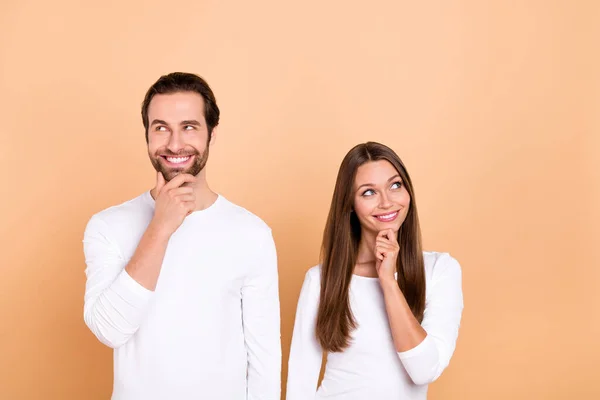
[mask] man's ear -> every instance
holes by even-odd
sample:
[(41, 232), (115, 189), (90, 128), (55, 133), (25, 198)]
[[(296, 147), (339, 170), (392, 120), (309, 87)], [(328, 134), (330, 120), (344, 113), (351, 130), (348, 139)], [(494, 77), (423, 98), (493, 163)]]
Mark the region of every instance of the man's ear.
[(216, 138), (218, 135), (218, 130), (219, 132), (218, 126), (215, 126), (212, 131), (210, 137), (209, 145), (213, 145), (216, 140)]

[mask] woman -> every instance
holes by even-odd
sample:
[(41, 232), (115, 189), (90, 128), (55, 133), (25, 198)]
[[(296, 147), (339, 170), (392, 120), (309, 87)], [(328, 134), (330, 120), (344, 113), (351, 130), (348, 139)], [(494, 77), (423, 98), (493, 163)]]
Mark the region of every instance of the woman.
[[(325, 229), (322, 248), (322, 263), (307, 272), (298, 303), (288, 369), (287, 400), (327, 399), (362, 400), (415, 400), (426, 399), (428, 384), (437, 379), (448, 364), (454, 351), (463, 307), (460, 265), (448, 253), (422, 252), (420, 229), (412, 184), (403, 163), (393, 150), (379, 143), (368, 142), (352, 148), (341, 164)], [(323, 352), (328, 355), (323, 381), (317, 390)]]

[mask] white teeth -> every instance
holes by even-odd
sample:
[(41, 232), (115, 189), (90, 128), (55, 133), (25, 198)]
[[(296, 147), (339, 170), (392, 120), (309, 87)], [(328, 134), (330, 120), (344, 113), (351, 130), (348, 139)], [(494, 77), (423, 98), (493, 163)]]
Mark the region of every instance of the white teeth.
[(182, 163), (186, 161), (191, 157), (188, 156), (186, 157), (166, 157), (167, 160), (172, 163)]
[(376, 217), (379, 219), (385, 220), (392, 219), (397, 215), (397, 212), (394, 212), (389, 214), (378, 216)]

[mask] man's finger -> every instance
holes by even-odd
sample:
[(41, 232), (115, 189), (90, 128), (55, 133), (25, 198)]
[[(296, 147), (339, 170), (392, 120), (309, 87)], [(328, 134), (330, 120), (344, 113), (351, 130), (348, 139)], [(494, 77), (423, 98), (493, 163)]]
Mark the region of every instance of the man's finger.
[(195, 206), (195, 200), (193, 201), (185, 201), (184, 204), (187, 208), (187, 210), (186, 217), (195, 211), (196, 204)]
[(160, 192), (165, 185), (165, 183), (166, 183), (163, 175), (159, 170), (157, 173), (156, 190), (157, 194), (160, 193)]
[(195, 190), (191, 187), (178, 187), (171, 189), (168, 191), (169, 195), (173, 197), (177, 196), (193, 194)]
[(191, 194), (182, 194), (177, 196), (178, 200), (179, 200), (184, 203), (186, 207), (189, 206), (188, 202), (194, 205), (195, 205), (195, 195)]
[(165, 185), (166, 186), (170, 189), (181, 186), (185, 183), (190, 183), (195, 182), (196, 178), (192, 175), (190, 174), (179, 174)]

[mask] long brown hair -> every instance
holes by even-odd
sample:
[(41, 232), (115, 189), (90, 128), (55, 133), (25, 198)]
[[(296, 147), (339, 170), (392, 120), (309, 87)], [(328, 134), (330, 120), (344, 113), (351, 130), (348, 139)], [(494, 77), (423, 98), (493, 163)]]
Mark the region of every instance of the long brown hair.
[(422, 322), (425, 305), (425, 273), (420, 230), (413, 186), (409, 175), (402, 161), (393, 150), (382, 144), (374, 142), (369, 142), (355, 146), (350, 150), (343, 160), (339, 169), (332, 200), (324, 232), (321, 253), (321, 287), (316, 326), (316, 336), (323, 350), (329, 352), (341, 352), (350, 345), (350, 332), (357, 327), (350, 307), (349, 288), (357, 258), (358, 248), (361, 236), (361, 226), (356, 215), (353, 211), (353, 189), (355, 177), (359, 167), (367, 162), (385, 160), (391, 163), (398, 172), (410, 196), (411, 201), (407, 215), (398, 233), (398, 241), (400, 248), (397, 264), (397, 282), (413, 314), (418, 321)]

